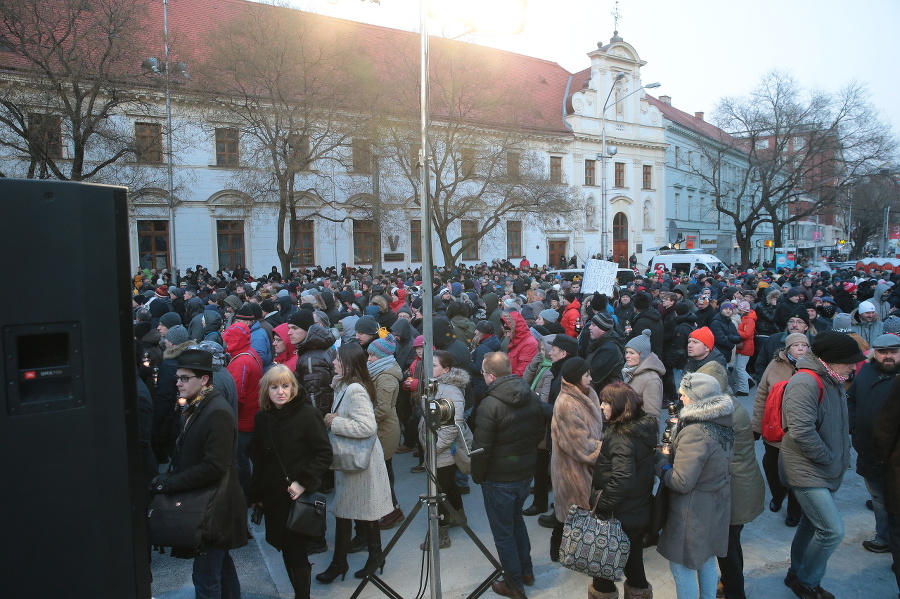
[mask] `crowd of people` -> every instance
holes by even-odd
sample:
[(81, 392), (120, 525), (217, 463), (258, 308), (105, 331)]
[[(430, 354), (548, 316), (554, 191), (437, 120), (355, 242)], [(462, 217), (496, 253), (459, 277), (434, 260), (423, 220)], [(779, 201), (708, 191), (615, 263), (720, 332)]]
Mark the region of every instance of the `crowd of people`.
[[(503, 575), (491, 588), (500, 596), (523, 597), (535, 578), (526, 516), (550, 530), (550, 560), (557, 562), (570, 506), (593, 507), (602, 518), (617, 517), (631, 541), (623, 589), (625, 599), (652, 599), (642, 552), (653, 545), (668, 560), (679, 599), (745, 598), (741, 530), (763, 512), (767, 485), (770, 511), (779, 512), (787, 499), (785, 526), (796, 527), (785, 584), (801, 599), (832, 598), (822, 586), (829, 558), (845, 534), (834, 497), (857, 449), (856, 472), (864, 479), (874, 513), (874, 535), (862, 548), (900, 558), (900, 388), (895, 383), (900, 355), (900, 277), (891, 273), (740, 270), (706, 273), (649, 272), (604, 293), (581, 289), (581, 279), (563, 280), (532, 264), (499, 262), (435, 270), (431, 289), (424, 289), (417, 270), (377, 274), (344, 266), (281, 274), (276, 267), (257, 279), (241, 267), (212, 274), (199, 265), (178, 282), (167, 273), (138, 272), (133, 282), (135, 344), (141, 397), (153, 406), (145, 459), (150, 489), (160, 494), (228, 481), (222, 528), (199, 553), (173, 547), (173, 554), (193, 558), (197, 597), (238, 596), (240, 582), (228, 552), (247, 543), (247, 506), (265, 514), (266, 541), (281, 552), (297, 597), (310, 597), (310, 553), (329, 551), (325, 536), (307, 537), (284, 527), (291, 502), (308, 491), (333, 492), (334, 537), (331, 564), (314, 578), (326, 585), (347, 574), (349, 552), (369, 551), (360, 579), (383, 567), (381, 531), (397, 526), (405, 517), (395, 489), (394, 454), (411, 452), (420, 458), (412, 473), (425, 472), (424, 379), (437, 381), (436, 394), (454, 403), (456, 422), (436, 430), (436, 481), (453, 509), (441, 509), (439, 548), (451, 546), (451, 529), (467, 521), (461, 496), (470, 492), (470, 477), (459, 470), (457, 454), (464, 442), (483, 451), (471, 455), (471, 481), (479, 485)], [(366, 466), (354, 470), (330, 469), (337, 444), (359, 448)], [(433, 299), (433, 364), (423, 364), (423, 294)], [(589, 599), (619, 598), (615, 581), (595, 577), (588, 586)], [(662, 488), (669, 498), (661, 531), (652, 507)], [(754, 446), (761, 439), (764, 451), (760, 469)]]

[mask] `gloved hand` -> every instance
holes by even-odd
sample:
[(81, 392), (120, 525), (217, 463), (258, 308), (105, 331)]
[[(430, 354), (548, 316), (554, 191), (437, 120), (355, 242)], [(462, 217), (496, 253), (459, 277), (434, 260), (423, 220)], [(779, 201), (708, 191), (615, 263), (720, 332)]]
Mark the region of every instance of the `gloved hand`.
[(150, 485), (150, 489), (151, 493), (162, 493), (164, 494), (169, 492), (168, 485), (169, 478), (172, 476), (168, 473), (158, 474), (151, 482)]

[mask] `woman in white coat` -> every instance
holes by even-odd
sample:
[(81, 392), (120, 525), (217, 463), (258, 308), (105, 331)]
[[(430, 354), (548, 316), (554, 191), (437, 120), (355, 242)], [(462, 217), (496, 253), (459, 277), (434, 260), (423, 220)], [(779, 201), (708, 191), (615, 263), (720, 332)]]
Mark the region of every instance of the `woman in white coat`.
[[(366, 445), (371, 454), (367, 468), (354, 472), (335, 471), (335, 496), (332, 507), (336, 519), (335, 548), (331, 566), (315, 577), (320, 583), (330, 584), (339, 576), (344, 578), (348, 569), (347, 556), (350, 547), (352, 520), (359, 521), (368, 539), (368, 559), (364, 568), (354, 574), (359, 579), (383, 564), (377, 562), (382, 550), (378, 519), (394, 510), (382, 447), (376, 438), (374, 443)], [(364, 439), (378, 435), (374, 409), (375, 388), (367, 369), (365, 352), (360, 344), (341, 344), (333, 364), (336, 375), (333, 382), (334, 400), (331, 412), (324, 417), (325, 424), (333, 434), (356, 439)]]

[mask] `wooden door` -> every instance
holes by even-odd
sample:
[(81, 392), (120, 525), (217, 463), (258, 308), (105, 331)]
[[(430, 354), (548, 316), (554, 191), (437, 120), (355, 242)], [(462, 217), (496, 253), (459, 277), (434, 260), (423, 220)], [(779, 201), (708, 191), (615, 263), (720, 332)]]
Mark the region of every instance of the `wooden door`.
[(566, 268), (568, 258), (566, 252), (567, 240), (548, 240), (548, 264), (551, 269), (557, 269)]
[(628, 221), (627, 217), (624, 213), (620, 212), (615, 215), (613, 222), (613, 261), (617, 262), (620, 268), (628, 268), (628, 261), (629, 257), (628, 246)]

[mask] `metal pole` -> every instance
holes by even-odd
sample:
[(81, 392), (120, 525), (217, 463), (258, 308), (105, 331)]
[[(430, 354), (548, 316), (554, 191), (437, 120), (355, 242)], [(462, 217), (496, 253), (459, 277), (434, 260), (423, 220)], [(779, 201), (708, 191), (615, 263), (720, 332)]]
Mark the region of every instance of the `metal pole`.
[(170, 51), (168, 29), (168, 0), (163, 0), (164, 55), (164, 73), (167, 133), (167, 164), (169, 223), (169, 257), (172, 272), (176, 285), (178, 281), (176, 263), (175, 205), (174, 190), (173, 151), (172, 146), (172, 118), (170, 88)]
[(601, 149), (601, 220), (602, 224), (601, 231), (601, 260), (607, 260), (608, 254), (608, 239), (607, 186), (606, 150), (605, 113), (606, 107), (604, 107), (602, 118)]
[[(431, 378), (433, 358), (433, 338), (432, 248), (430, 192), (429, 139), (429, 56), (428, 19), (426, 0), (420, 0), (420, 114), (419, 197), (421, 209), (421, 256), (423, 333), (424, 341), (422, 389), (427, 389)], [(429, 502), (428, 509), (429, 570), (431, 574), (430, 595), (432, 599), (441, 599), (440, 563), (438, 514), (438, 506), (436, 502)], [(437, 484), (429, 473), (427, 488), (428, 495), (432, 497), (437, 496)], [(436, 473), (436, 457), (429, 451), (426, 457), (428, 468), (431, 473)], [(434, 442), (425, 442), (429, 448), (434, 447)], [(428, 429), (426, 436), (435, 435)]]

